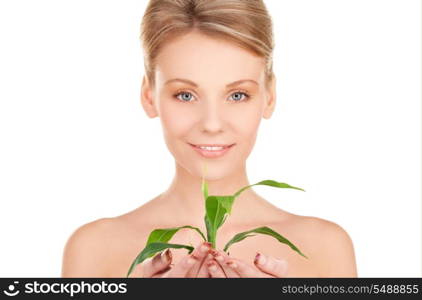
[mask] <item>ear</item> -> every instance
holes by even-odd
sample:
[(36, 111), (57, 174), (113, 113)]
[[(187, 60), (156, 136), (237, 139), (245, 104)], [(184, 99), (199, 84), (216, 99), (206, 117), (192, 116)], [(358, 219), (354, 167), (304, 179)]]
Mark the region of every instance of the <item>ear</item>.
[(276, 78), (274, 74), (269, 86), (270, 84), (269, 89), (267, 92), (267, 100), (265, 104), (263, 115), (263, 116), (265, 119), (269, 119), (271, 116), (275, 108), (276, 100)]
[(149, 83), (147, 77), (144, 75), (143, 77), (141, 91), (141, 103), (147, 115), (151, 118), (157, 117), (158, 115), (157, 109), (156, 109), (155, 105), (154, 96), (153, 98), (152, 88)]

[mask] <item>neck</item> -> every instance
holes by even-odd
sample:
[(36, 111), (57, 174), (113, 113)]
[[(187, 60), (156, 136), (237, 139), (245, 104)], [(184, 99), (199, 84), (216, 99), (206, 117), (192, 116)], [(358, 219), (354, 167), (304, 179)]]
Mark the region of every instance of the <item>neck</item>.
[[(165, 192), (160, 195), (157, 199), (163, 206), (168, 208), (171, 215), (171, 219), (182, 225), (202, 226), (204, 224), (205, 208), (205, 200), (201, 188), (202, 182), (202, 178), (194, 175), (176, 163), (176, 173), (170, 186)], [(267, 208), (272, 205), (264, 199), (259, 197), (250, 187), (241, 193), (235, 200), (233, 205), (231, 214), (227, 219), (225, 224), (243, 224), (247, 222), (251, 222), (254, 217), (252, 212), (256, 213), (261, 209)], [(242, 168), (231, 174), (225, 177), (214, 180), (206, 180), (208, 187), (208, 194), (221, 196), (226, 195), (232, 195), (242, 188), (246, 186), (250, 185), (246, 173), (246, 169), (244, 165)]]

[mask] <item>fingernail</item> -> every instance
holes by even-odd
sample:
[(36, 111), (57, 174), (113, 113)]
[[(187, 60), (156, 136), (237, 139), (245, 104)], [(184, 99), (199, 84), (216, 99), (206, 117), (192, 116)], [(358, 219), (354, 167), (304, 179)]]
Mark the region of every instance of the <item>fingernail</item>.
[(260, 265), (264, 265), (266, 261), (266, 257), (262, 254), (258, 252), (256, 255), (255, 260), (254, 258), (254, 263), (258, 263)]
[(165, 254), (166, 254), (167, 263), (168, 261), (169, 263), (172, 259), (172, 254), (170, 249), (167, 249)]
[(209, 259), (213, 259), (214, 258), (212, 254), (208, 254), (207, 257)]
[(254, 263), (257, 264), (260, 254), (258, 251), (254, 259)]
[(168, 259), (168, 255), (167, 253), (169, 249), (164, 250), (166, 251), (161, 252), (161, 259), (164, 263), (168, 263), (169, 262)]
[(237, 268), (237, 264), (236, 263), (232, 261), (228, 261), (226, 264), (230, 267), (233, 268)]
[(213, 256), (215, 256), (219, 255), (218, 251), (214, 250), (216, 249), (211, 249), (211, 251), (210, 251)]

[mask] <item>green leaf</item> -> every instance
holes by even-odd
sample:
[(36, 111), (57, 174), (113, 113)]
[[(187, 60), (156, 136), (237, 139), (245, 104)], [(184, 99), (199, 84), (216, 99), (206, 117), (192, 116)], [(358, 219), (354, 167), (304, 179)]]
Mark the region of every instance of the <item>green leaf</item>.
[(226, 219), (227, 215), (231, 213), (231, 208), (234, 200), (234, 196), (208, 196), (205, 203), (206, 209), (205, 221), (207, 230), (207, 234), (209, 239), (215, 249), (216, 243), (217, 230), (222, 226)]
[(200, 229), (199, 228), (188, 225), (184, 226), (171, 228), (156, 229), (151, 232), (149, 236), (147, 242), (147, 246), (149, 243), (156, 242), (167, 242), (173, 237), (175, 233), (181, 229), (185, 228), (189, 228), (197, 231), (206, 242), (206, 239), (204, 235)]
[(234, 198), (236, 198), (232, 195), (228, 195), (230, 196), (213, 196), (218, 198), (218, 200), (224, 208), (228, 214), (232, 214), (231, 213), (232, 206), (234, 202)]
[(217, 198), (214, 196), (207, 196), (205, 206), (206, 206), (205, 225), (206, 225), (208, 241), (211, 243), (213, 248), (217, 247), (216, 246), (216, 241), (217, 225), (220, 224), (223, 218), (226, 211), (221, 205)]
[(224, 223), (226, 220), (228, 216), (228, 214), (225, 214), (225, 215), (221, 221), (219, 225), (218, 223), (217, 229), (221, 227)]
[(290, 188), (304, 191), (306, 191), (302, 189), (297, 187), (292, 186), (288, 184), (279, 182), (272, 180), (264, 180), (257, 183), (244, 187), (234, 194), (234, 197), (238, 197), (242, 191), (243, 192), (246, 189), (256, 185), (264, 185), (276, 187), (281, 188)]
[(233, 244), (238, 242), (246, 238), (247, 237), (252, 236), (254, 235), (249, 235), (247, 234), (253, 233), (257, 233), (269, 235), (275, 238), (282, 243), (286, 244), (292, 249), (298, 253), (306, 258), (307, 258), (299, 249), (288, 240), (284, 237), (270, 228), (265, 226), (264, 226), (240, 233), (236, 234), (225, 246), (223, 250), (226, 252), (229, 247)]
[(245, 238), (254, 236), (256, 235), (250, 234), (237, 234), (227, 243), (224, 249), (224, 251), (226, 251), (230, 245), (235, 243), (244, 240)]
[(224, 216), (227, 212), (226, 208), (222, 206), (221, 202), (218, 197), (219, 196), (208, 196), (206, 200), (206, 213), (209, 223), (210, 224), (212, 229), (216, 229), (218, 224), (220, 224), (222, 219), (224, 218)]
[(207, 199), (208, 195), (208, 185), (206, 181), (205, 180), (204, 178), (202, 181), (202, 184), (201, 189), (204, 196), (204, 199)]
[(231, 214), (231, 210), (235, 199), (237, 197), (246, 189), (255, 185), (265, 185), (282, 188), (291, 188), (300, 190), (304, 191), (303, 189), (289, 185), (289, 184), (279, 182), (272, 180), (264, 180), (249, 186), (244, 187), (237, 192), (233, 195), (221, 196), (208, 195), (207, 185), (203, 179), (202, 189), (205, 199), (206, 210), (205, 221), (207, 232), (208, 241), (212, 243), (214, 248), (216, 244), (217, 233), (218, 229), (223, 225), (227, 217)]
[(224, 218), (226, 214), (230, 214), (234, 199), (234, 196), (208, 196), (206, 200), (206, 213), (212, 225), (216, 227), (220, 227), (223, 223)]
[(148, 258), (154, 256), (155, 254), (168, 248), (173, 248), (177, 249), (180, 248), (184, 248), (189, 250), (189, 255), (194, 249), (194, 247), (186, 245), (178, 244), (174, 244), (159, 242), (153, 242), (149, 244), (140, 252), (131, 265), (129, 269), (126, 277), (129, 277), (135, 267), (140, 263), (141, 263)]
[(206, 200), (208, 196), (208, 185), (206, 181), (205, 182), (205, 178), (207, 174), (207, 167), (206, 163), (203, 164), (202, 179), (202, 184), (201, 189), (204, 195), (204, 199)]
[(208, 219), (207, 215), (205, 215), (204, 219), (206, 227), (207, 233), (207, 241), (212, 243), (212, 238), (211, 234), (212, 230), (211, 225)]

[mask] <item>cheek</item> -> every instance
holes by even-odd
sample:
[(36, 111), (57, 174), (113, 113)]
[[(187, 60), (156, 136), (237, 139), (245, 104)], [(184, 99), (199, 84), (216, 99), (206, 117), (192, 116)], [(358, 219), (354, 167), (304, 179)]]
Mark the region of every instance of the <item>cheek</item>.
[(180, 137), (186, 135), (186, 134), (192, 126), (193, 121), (192, 120), (192, 112), (186, 111), (188, 110), (182, 106), (184, 105), (171, 105), (173, 104), (168, 102), (160, 107), (160, 118), (164, 131), (168, 137)]
[(262, 114), (260, 111), (259, 107), (255, 107), (251, 109), (245, 109), (242, 115), (236, 116), (235, 124), (236, 128), (236, 134), (239, 142), (238, 155), (236, 159), (238, 164), (242, 164), (247, 158), (251, 153), (254, 147), (256, 140), (260, 123), (262, 119)]
[(259, 126), (262, 118), (262, 114), (259, 107), (249, 107), (244, 109), (243, 109), (241, 113), (237, 114), (232, 114), (231, 120), (236, 128), (236, 132), (242, 137), (246, 140), (244, 141), (254, 139), (258, 131)]

